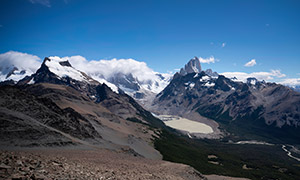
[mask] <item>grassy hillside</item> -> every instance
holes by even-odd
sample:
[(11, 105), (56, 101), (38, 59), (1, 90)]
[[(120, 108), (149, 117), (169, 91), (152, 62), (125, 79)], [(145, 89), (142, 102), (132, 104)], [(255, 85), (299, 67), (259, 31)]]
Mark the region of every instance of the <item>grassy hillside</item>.
[[(294, 180), (299, 179), (300, 175), (300, 163), (294, 160), (289, 158), (279, 145), (272, 146), (260, 145), (240, 145), (230, 144), (215, 140), (196, 140), (165, 131), (163, 131), (160, 138), (155, 139), (155, 148), (161, 152), (164, 160), (182, 163), (190, 165), (204, 174), (215, 174), (240, 177), (246, 177), (252, 179), (289, 179)], [(208, 155), (213, 155), (218, 158), (209, 158)]]

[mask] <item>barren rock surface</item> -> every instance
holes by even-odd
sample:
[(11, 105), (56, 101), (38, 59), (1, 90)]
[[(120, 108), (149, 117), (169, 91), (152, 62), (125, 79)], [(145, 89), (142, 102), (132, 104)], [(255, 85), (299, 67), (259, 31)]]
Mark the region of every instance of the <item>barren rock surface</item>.
[(0, 179), (117, 179), (124, 180), (147, 179), (186, 180), (207, 179), (195, 170), (187, 165), (179, 164), (158, 160), (151, 160), (139, 157), (134, 157), (130, 155), (118, 152), (113, 152), (106, 150), (57, 150), (47, 150), (7, 151), (0, 151)]

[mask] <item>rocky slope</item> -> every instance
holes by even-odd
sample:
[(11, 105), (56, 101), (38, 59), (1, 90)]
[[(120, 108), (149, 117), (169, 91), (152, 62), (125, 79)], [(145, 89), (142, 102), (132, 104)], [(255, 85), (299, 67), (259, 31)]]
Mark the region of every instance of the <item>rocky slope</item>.
[(17, 86), (0, 86), (1, 94), (0, 98), (1, 106), (1, 123), (6, 125), (1, 128), (2, 145), (32, 146), (41, 146), (73, 144), (83, 146), (97, 146), (105, 148), (127, 150), (134, 154), (150, 158), (160, 159), (161, 155), (151, 146), (153, 136), (157, 136), (158, 128), (163, 126), (160, 120), (152, 116), (152, 114), (146, 111), (130, 97), (123, 93), (118, 94), (113, 91), (107, 86), (98, 82), (85, 74), (73, 68), (68, 61), (63, 61), (56, 57), (45, 58), (43, 63), (36, 73), (19, 81)]
[(294, 142), (299, 140), (300, 110), (300, 94), (284, 86), (273, 83), (260, 82), (253, 78), (249, 78), (246, 83), (234, 81), (221, 75), (217, 76), (212, 76), (201, 70), (200, 62), (196, 63), (197, 59), (192, 59), (184, 68), (186, 73), (176, 73), (168, 86), (160, 93), (156, 97), (150, 109), (157, 113), (164, 114), (174, 114), (185, 115), (192, 114), (196, 112), (203, 116), (213, 119), (220, 123), (223, 128), (235, 133), (257, 134), (263, 136), (274, 136), (280, 139), (293, 139)]
[(101, 149), (97, 150), (67, 150), (63, 149), (53, 150), (32, 150), (25, 152), (16, 151), (10, 152), (4, 151), (0, 152), (0, 179), (83, 179), (113, 179), (118, 180), (129, 179), (133, 180), (144, 179), (153, 179), (158, 180), (162, 179), (167, 180), (196, 180), (207, 179), (194, 169), (186, 165), (173, 163), (157, 160), (151, 160), (138, 157), (133, 157), (126, 154), (122, 154)]
[(51, 99), (45, 98), (39, 98), (30, 94), (27, 92), (17, 87), (5, 86), (0, 88), (1, 95), (0, 96), (1, 129), (1, 145), (20, 146), (48, 146), (57, 145), (74, 144), (64, 133), (71, 135), (75, 138), (82, 139), (101, 139), (101, 136), (95, 130), (88, 120), (82, 116), (73, 109), (69, 107), (63, 109), (57, 106)]

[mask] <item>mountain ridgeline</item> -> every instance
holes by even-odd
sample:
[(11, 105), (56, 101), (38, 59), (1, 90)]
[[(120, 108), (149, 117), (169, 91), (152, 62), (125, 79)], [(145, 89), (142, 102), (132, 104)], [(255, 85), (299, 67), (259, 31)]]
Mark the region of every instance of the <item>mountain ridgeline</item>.
[[(164, 127), (164, 123), (152, 116), (151, 112), (158, 114), (166, 114), (183, 116), (197, 121), (198, 116), (196, 114), (217, 122), (222, 132), (229, 133), (231, 138), (236, 136), (239, 139), (260, 139), (268, 141), (296, 143), (299, 139), (300, 113), (300, 94), (287, 87), (274, 83), (269, 83), (252, 78), (248, 78), (246, 82), (237, 81), (236, 79), (230, 79), (209, 69), (204, 71), (202, 70), (200, 60), (196, 57), (192, 59), (171, 78), (166, 78), (162, 76), (157, 79), (158, 75), (154, 75), (155, 79), (147, 85), (141, 82), (131, 74), (126, 75), (119, 73), (109, 79), (105, 80), (110, 84), (101, 83), (85, 73), (75, 69), (69, 62), (58, 57), (45, 58), (40, 68), (33, 74), (24, 78), (17, 82), (17, 85), (23, 87), (27, 91), (35, 96), (47, 97), (59, 104), (63, 104), (69, 100), (66, 96), (77, 99), (74, 95), (79, 93), (84, 99), (101, 106), (116, 116), (126, 120), (143, 123), (157, 127)], [(59, 87), (64, 87), (68, 92), (58, 91)], [(5, 81), (1, 84), (16, 84), (11, 81)], [(166, 82), (170, 82), (164, 89), (163, 86)], [(156, 92), (157, 88), (162, 90), (160, 93)], [(151, 91), (155, 85), (156, 87), (156, 91)], [(111, 82), (115, 88), (111, 89)], [(69, 106), (65, 105), (63, 107), (67, 108)]]
[(0, 120), (3, 125), (1, 128), (1, 141), (0, 146), (23, 146), (27, 147), (36, 146), (54, 146), (77, 145), (90, 147), (98, 147), (126, 151), (136, 155), (160, 160), (161, 156), (154, 148), (151, 144), (153, 136), (157, 136), (158, 129), (165, 127), (163, 123), (149, 112), (144, 109), (131, 97), (126, 94), (121, 90), (117, 93), (113, 91), (105, 84), (100, 83), (84, 73), (73, 68), (68, 61), (64, 61), (57, 57), (46, 58), (39, 69), (33, 74), (22, 79), (15, 85), (2, 85), (0, 99), (1, 108), (0, 110), (1, 116)]
[(212, 119), (219, 123), (220, 127), (224, 131), (228, 132), (234, 137), (238, 137), (242, 139), (257, 139), (267, 141), (286, 143), (299, 143), (300, 135), (300, 93), (294, 91), (287, 87), (274, 83), (267, 83), (263, 81), (259, 81), (254, 78), (248, 78), (246, 82), (240, 82), (212, 72), (213, 71), (202, 71), (199, 60), (194, 58), (178, 73), (174, 75), (172, 80), (168, 86), (160, 93), (156, 97), (152, 103), (151, 110), (159, 114), (181, 114), (187, 116), (192, 113), (196, 112), (205, 117)]
[[(26, 147), (61, 147), (75, 149), (106, 149), (131, 155), (153, 159), (162, 159), (187, 164), (206, 174), (219, 174), (229, 176), (247, 177), (253, 179), (272, 179), (279, 177), (283, 179), (297, 179), (299, 175), (299, 166), (294, 166), (298, 161), (287, 156), (282, 144), (295, 148), (299, 148), (300, 131), (300, 94), (287, 87), (273, 83), (269, 83), (252, 78), (248, 78), (246, 82), (241, 82), (234, 79), (230, 79), (211, 70), (202, 70), (200, 60), (196, 57), (192, 59), (177, 73), (171, 79), (157, 74), (150, 73), (154, 80), (142, 82), (131, 74), (117, 74), (109, 79), (104, 79), (99, 73), (95, 78), (74, 68), (69, 62), (58, 57), (45, 58), (39, 69), (33, 74), (18, 74), (19, 70), (12, 70), (10, 76), (23, 78), (17, 82), (13, 79), (0, 83), (0, 148), (10, 149)], [(167, 127), (163, 121), (159, 119), (157, 115), (173, 115), (175, 120), (185, 119), (200, 122), (212, 127), (213, 133), (189, 132), (177, 130)], [(205, 179), (200, 173), (192, 169), (185, 179), (191, 179), (190, 173), (196, 175), (196, 179)], [(250, 144), (242, 145), (236, 141), (248, 141), (266, 141), (259, 144)], [(294, 150), (292, 155), (297, 155), (299, 151)], [(164, 90), (158, 93), (159, 88)]]

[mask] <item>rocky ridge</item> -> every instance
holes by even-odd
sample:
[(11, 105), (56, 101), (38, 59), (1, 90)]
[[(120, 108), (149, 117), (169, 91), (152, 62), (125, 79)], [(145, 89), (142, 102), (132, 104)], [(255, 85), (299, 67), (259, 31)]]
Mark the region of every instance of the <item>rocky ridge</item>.
[(152, 114), (145, 110), (129, 96), (123, 93), (116, 93), (110, 89), (107, 85), (100, 83), (83, 73), (73, 68), (69, 62), (53, 57), (55, 58), (46, 58), (40, 68), (34, 74), (19, 81), (16, 86), (2, 85), (0, 89), (2, 92), (0, 97), (1, 109), (1, 123), (5, 125), (1, 129), (1, 146), (23, 146), (27, 147), (38, 146), (58, 146), (75, 145), (97, 147), (113, 149), (128, 149), (134, 154), (150, 158), (160, 159), (161, 155), (154, 148), (152, 144), (153, 136), (157, 136), (158, 129), (164, 126), (160, 120), (152, 116)]
[[(193, 67), (200, 67), (199, 65), (195, 66), (195, 57), (185, 67), (183, 73), (176, 73), (170, 83), (162, 92), (157, 95), (149, 109), (154, 112), (160, 114), (169, 114), (187, 116), (197, 113), (201, 115), (214, 120), (230, 128), (234, 125), (238, 128), (243, 129), (249, 133), (256, 134), (269, 134), (269, 136), (275, 135), (277, 138), (284, 137), (285, 140), (290, 138), (295, 140), (299, 138), (296, 132), (299, 131), (300, 119), (300, 94), (282, 85), (260, 81), (254, 78), (248, 78), (246, 83), (232, 80), (221, 75), (216, 76), (202, 71), (198, 73), (199, 69), (193, 69)], [(187, 73), (185, 69), (189, 69), (191, 73)]]

